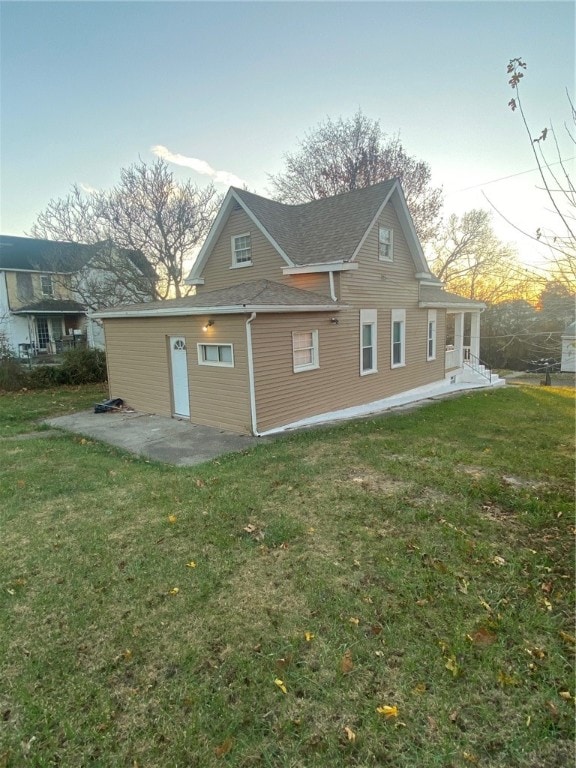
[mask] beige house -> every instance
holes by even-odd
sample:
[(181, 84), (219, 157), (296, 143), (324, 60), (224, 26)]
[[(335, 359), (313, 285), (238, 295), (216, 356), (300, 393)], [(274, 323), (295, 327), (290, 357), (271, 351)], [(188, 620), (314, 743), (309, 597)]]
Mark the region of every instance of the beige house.
[(490, 377), (478, 360), (480, 313), (485, 305), (447, 293), (431, 273), (418, 240), (399, 181), (393, 180), (364, 189), (300, 205), (286, 205), (231, 187), (187, 281), (196, 287), (196, 295), (180, 299), (106, 309), (95, 315), (104, 322), (111, 397), (121, 397), (138, 410), (177, 417), (238, 432), (260, 434), (322, 415), (327, 421), (335, 411), (361, 406), (438, 382), (490, 384)]

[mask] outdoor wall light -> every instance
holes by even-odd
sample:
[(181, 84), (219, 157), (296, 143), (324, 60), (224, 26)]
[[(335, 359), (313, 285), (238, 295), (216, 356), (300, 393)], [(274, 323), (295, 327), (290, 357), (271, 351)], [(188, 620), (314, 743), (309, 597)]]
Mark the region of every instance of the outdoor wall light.
[(339, 319), (336, 317), (331, 317), (330, 319), (330, 323), (336, 325), (339, 323)]
[(214, 321), (210, 320), (208, 320), (206, 324), (203, 326), (202, 330), (205, 332), (212, 326), (214, 325)]

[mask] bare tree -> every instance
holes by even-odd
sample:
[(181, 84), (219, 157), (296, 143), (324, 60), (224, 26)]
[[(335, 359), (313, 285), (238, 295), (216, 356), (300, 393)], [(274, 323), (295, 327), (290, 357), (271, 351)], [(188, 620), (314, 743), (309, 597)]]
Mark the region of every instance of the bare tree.
[(492, 303), (521, 298), (526, 298), (534, 287), (535, 276), (520, 264), (513, 248), (509, 245), (500, 241), (493, 231), (490, 212), (480, 209), (472, 209), (459, 217), (453, 213), (443, 226), (440, 234), (433, 247), (432, 270), (446, 285), (448, 289), (466, 297)]
[(382, 130), (378, 120), (371, 120), (359, 110), (351, 119), (334, 119), (328, 118), (305, 136), (296, 152), (284, 156), (286, 166), (284, 172), (268, 176), (272, 186), (272, 195), (285, 203), (302, 203), (369, 186), (395, 177), (400, 180), (420, 239), (423, 243), (429, 242), (436, 233), (443, 201), (441, 188), (432, 188), (430, 167), (427, 163), (417, 160), (406, 153), (398, 136), (387, 136)]
[[(521, 58), (513, 58), (508, 63), (507, 72), (510, 77), (509, 84), (516, 94), (507, 104), (513, 112), (518, 111), (521, 117), (540, 176), (541, 188), (556, 218), (557, 227), (553, 230), (538, 224), (533, 232), (522, 232), (534, 240), (544, 244), (547, 250), (552, 273), (555, 279), (560, 281), (573, 292), (576, 287), (576, 189), (566, 161), (561, 151), (558, 136), (553, 125), (545, 126), (538, 135), (534, 136), (528, 122), (521, 97), (520, 84), (527, 66)], [(568, 100), (570, 107), (570, 122), (564, 126), (570, 144), (576, 148), (576, 111), (568, 93)], [(545, 154), (544, 147), (546, 141), (553, 146), (551, 155)]]
[[(92, 266), (96, 271), (91, 284), (95, 292), (103, 299), (108, 295), (122, 294), (124, 301), (131, 292), (134, 300), (142, 300), (142, 292), (147, 298), (160, 299), (183, 296), (189, 290), (183, 283), (187, 266), (208, 231), (220, 203), (220, 198), (212, 185), (200, 190), (189, 181), (183, 184), (177, 182), (164, 160), (159, 159), (151, 166), (142, 161), (120, 170), (120, 183), (110, 190), (87, 194), (76, 184), (67, 197), (50, 201), (31, 229), (33, 237), (99, 245)], [(141, 253), (146, 260), (144, 264), (135, 257), (126, 259), (126, 254), (118, 249)]]

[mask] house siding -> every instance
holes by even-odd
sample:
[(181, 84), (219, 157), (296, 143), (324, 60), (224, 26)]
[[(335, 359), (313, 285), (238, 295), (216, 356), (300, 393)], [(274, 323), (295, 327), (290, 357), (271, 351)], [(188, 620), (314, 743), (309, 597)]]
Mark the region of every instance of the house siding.
[[(47, 272), (40, 273), (25, 271), (19, 273), (12, 271), (6, 271), (6, 284), (8, 303), (9, 308), (14, 311), (18, 310), (22, 307), (44, 299), (41, 288), (41, 274), (50, 275), (52, 280), (53, 294), (50, 298), (57, 299), (69, 299), (73, 298), (70, 290), (68, 286), (69, 279), (67, 277)], [(30, 296), (23, 298), (19, 297), (17, 286), (17, 274), (27, 274), (31, 276), (32, 290)]]
[[(110, 396), (121, 398), (138, 411), (168, 416), (172, 416), (172, 395), (168, 336), (182, 336), (186, 339), (190, 402), (190, 421), (197, 424), (213, 425), (236, 432), (245, 433), (250, 431), (250, 411), (245, 324), (244, 315), (219, 316), (207, 333), (201, 330), (209, 317), (109, 319), (104, 321), (109, 379)], [(234, 352), (234, 368), (198, 365), (197, 343), (232, 343)]]

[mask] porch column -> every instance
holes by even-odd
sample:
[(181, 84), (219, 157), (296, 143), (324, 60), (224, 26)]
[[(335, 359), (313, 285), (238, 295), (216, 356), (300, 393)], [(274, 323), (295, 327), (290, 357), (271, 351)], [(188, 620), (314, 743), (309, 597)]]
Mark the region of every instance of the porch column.
[(470, 353), (478, 359), (480, 356), (480, 312), (472, 312), (471, 315), (470, 344)]
[(463, 353), (464, 331), (464, 312), (455, 313), (454, 345), (458, 359), (458, 365), (463, 366)]

